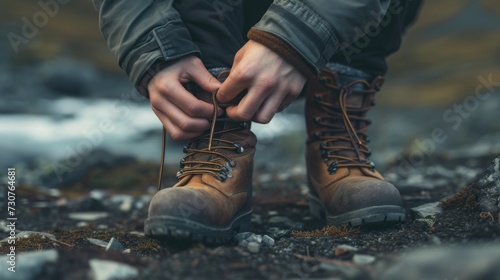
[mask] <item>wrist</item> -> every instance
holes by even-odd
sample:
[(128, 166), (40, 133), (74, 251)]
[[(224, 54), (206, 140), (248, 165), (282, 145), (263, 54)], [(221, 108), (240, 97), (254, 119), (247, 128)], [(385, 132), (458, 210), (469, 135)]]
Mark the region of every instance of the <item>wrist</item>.
[(298, 71), (307, 79), (311, 78), (316, 74), (314, 70), (298, 52), (289, 44), (283, 40), (276, 36), (270, 33), (256, 29), (252, 28), (247, 35), (249, 39), (265, 46), (282, 57), (286, 61), (294, 67)]

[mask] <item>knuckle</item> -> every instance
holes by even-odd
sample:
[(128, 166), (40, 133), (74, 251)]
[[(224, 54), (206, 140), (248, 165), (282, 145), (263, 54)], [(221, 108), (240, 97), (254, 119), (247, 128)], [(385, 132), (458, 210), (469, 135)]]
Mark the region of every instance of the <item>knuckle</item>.
[(172, 129), (169, 133), (171, 137), (174, 141), (179, 141), (184, 140), (184, 134), (181, 130), (177, 129)]
[(199, 103), (189, 103), (186, 108), (186, 109), (185, 113), (192, 117), (194, 117), (199, 114), (199, 113), (201, 110), (201, 105), (200, 107)]

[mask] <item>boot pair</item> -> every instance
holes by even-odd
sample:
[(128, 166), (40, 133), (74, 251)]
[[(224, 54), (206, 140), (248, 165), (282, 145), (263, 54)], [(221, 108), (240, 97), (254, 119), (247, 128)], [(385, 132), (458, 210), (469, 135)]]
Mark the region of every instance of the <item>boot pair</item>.
[[(383, 83), (383, 78), (366, 79), (341, 75), (334, 71), (325, 68), (318, 77), (308, 81), (306, 92), (306, 121), (308, 137), (306, 154), (307, 176), (310, 189), (309, 200), (311, 214), (317, 218), (325, 219), (328, 225), (348, 225), (355, 226), (373, 224), (400, 222), (405, 220), (405, 213), (398, 190), (377, 172), (373, 163), (368, 160), (369, 154), (367, 128), (370, 123), (365, 114), (375, 105), (374, 96)], [(160, 188), (164, 157), (163, 149), (158, 191), (150, 203), (149, 216), (145, 223), (145, 234), (157, 238), (175, 237), (220, 244), (229, 241), (235, 233), (249, 231), (251, 218), (252, 181), (253, 161), (257, 139), (251, 131), (249, 122), (240, 122), (218, 116), (215, 108), (210, 131), (188, 143), (184, 148), (185, 155), (180, 162), (181, 169), (177, 174), (178, 183), (168, 188)], [(217, 104), (216, 93), (211, 94), (198, 89), (191, 91), (199, 98), (222, 108), (227, 105)], [(217, 78), (223, 82), (229, 72), (224, 70)]]

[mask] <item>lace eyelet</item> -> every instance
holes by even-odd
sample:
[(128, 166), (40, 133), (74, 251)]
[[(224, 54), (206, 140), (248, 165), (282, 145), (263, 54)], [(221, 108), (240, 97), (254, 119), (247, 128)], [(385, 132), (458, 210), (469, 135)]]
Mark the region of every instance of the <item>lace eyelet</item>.
[(369, 162), (370, 166), (371, 166), (370, 169), (372, 172), (375, 172), (375, 163), (373, 162)]
[(186, 160), (185, 158), (182, 158), (179, 163), (180, 168), (183, 168), (185, 164)]
[(336, 173), (337, 169), (337, 163), (335, 162), (333, 162), (329, 165), (328, 170), (329, 174), (332, 175), (335, 173)]
[(187, 153), (188, 147), (186, 144), (184, 147), (183, 145), (183, 153)]
[(237, 144), (234, 144), (235, 149), (238, 154), (242, 154), (244, 152), (244, 148), (241, 146)]

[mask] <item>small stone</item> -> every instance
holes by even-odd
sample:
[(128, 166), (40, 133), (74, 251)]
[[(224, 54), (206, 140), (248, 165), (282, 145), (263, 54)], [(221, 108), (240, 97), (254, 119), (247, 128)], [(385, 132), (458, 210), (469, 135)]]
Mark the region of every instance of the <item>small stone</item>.
[(95, 280), (105, 280), (131, 278), (137, 277), (139, 273), (136, 268), (129, 265), (112, 261), (96, 259), (91, 259), (89, 262)]
[(237, 242), (241, 242), (242, 240), (246, 240), (250, 237), (254, 235), (254, 233), (250, 232), (243, 232), (236, 234), (234, 237), (234, 238)]
[(144, 237), (144, 233), (142, 232), (135, 231), (132, 231), (128, 233), (134, 235)]
[(262, 241), (262, 236), (260, 235), (253, 234), (247, 238), (245, 239), (249, 242), (254, 242), (261, 243)]
[(75, 225), (78, 227), (85, 227), (89, 225), (87, 222), (83, 221), (79, 222)]
[(247, 240), (244, 240), (240, 241), (238, 245), (241, 247), (247, 247), (247, 246), (249, 242)]
[(276, 211), (268, 211), (268, 215), (270, 216), (274, 216), (278, 214), (278, 212)]
[(269, 219), (269, 223), (274, 224), (291, 224), (292, 222), (288, 217), (280, 216), (274, 216)]
[(107, 227), (109, 226), (104, 224), (100, 224), (96, 226), (97, 229), (101, 229), (101, 230), (109, 228)]
[(105, 212), (73, 212), (75, 213), (71, 213), (67, 216), (71, 219), (85, 221), (93, 221), (101, 219), (106, 218), (109, 216), (109, 213)]
[(275, 240), (269, 236), (268, 235), (264, 235), (262, 239), (262, 242), (267, 245), (269, 246), (273, 246), (275, 242)]
[(358, 251), (358, 248), (348, 245), (340, 245), (335, 248), (335, 257), (341, 256), (346, 254), (349, 253)]
[(422, 218), (433, 217), (437, 214), (441, 213), (442, 209), (438, 206), (440, 202), (435, 202), (433, 203), (427, 203), (411, 209), (417, 218)]
[(123, 245), (116, 239), (113, 237), (112, 237), (106, 247), (106, 251), (112, 250), (123, 251), (125, 249)]
[(89, 197), (90, 197), (96, 200), (100, 201), (104, 200), (107, 196), (107, 195), (106, 191), (102, 190), (93, 190), (89, 193)]
[(95, 245), (106, 248), (108, 244), (109, 243), (102, 240), (91, 238), (86, 238), (86, 240)]
[(131, 253), (131, 249), (126, 249), (122, 252), (125, 254), (130, 254)]
[(353, 257), (353, 262), (360, 265), (366, 265), (370, 264), (374, 262), (376, 258), (374, 256), (368, 255), (359, 254), (355, 254)]
[(249, 242), (247, 246), (248, 251), (252, 253), (258, 253), (260, 249), (260, 244), (256, 242)]

